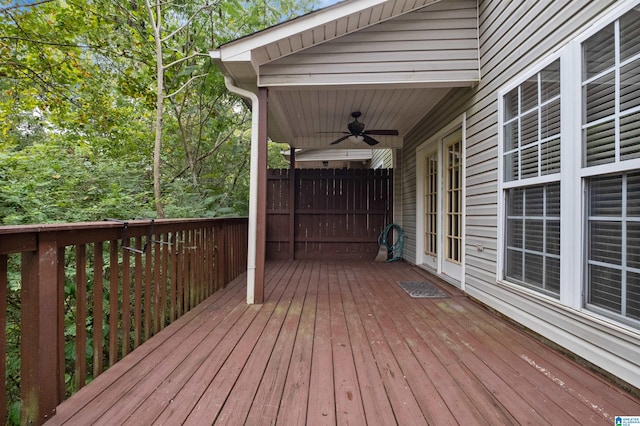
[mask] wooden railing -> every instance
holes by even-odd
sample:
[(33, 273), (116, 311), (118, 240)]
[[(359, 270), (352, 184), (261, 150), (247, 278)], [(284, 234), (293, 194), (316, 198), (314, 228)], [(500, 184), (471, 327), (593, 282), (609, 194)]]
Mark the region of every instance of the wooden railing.
[(20, 424), (40, 424), (55, 414), (56, 405), (121, 359), (167, 325), (246, 270), (247, 240), (247, 220), (243, 218), (221, 219), (103, 221), (90, 223), (0, 227), (0, 376), (8, 376), (7, 381), (0, 380), (0, 423), (5, 425), (8, 415), (19, 407)]

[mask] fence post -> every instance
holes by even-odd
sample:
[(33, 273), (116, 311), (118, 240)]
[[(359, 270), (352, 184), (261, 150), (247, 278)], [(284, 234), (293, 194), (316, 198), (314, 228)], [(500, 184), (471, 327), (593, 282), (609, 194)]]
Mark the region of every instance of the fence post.
[(58, 309), (57, 271), (58, 249), (54, 234), (40, 233), (36, 252), (25, 252), (22, 257), (22, 281), (21, 296), (22, 300), (21, 339), (21, 402), (21, 424), (41, 424), (54, 415), (60, 398), (58, 384), (58, 346), (59, 342), (58, 329), (59, 314)]

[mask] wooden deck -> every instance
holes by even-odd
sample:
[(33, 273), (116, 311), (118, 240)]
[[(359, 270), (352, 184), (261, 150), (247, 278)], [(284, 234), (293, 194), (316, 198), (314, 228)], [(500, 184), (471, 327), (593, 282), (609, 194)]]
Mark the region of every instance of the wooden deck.
[(615, 415), (640, 415), (640, 401), (611, 385), (508, 324), (450, 287), (437, 282), (451, 297), (438, 299), (411, 299), (395, 282), (435, 280), (405, 263), (302, 261), (268, 262), (264, 305), (245, 305), (244, 275), (172, 324), (61, 405), (49, 425), (250, 424), (316, 425), (525, 424), (613, 424)]

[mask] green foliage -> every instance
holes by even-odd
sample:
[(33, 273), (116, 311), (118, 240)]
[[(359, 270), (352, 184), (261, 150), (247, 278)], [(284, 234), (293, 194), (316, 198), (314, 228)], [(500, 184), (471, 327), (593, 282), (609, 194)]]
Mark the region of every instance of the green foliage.
[[(155, 50), (145, 3), (140, 0), (51, 0), (24, 6), (10, 0), (0, 0), (0, 203), (0, 225), (92, 221), (112, 218), (155, 217), (152, 182)], [(175, 32), (164, 44), (162, 61), (168, 65), (164, 78), (166, 100), (163, 121), (162, 181), (165, 212), (168, 217), (197, 217), (247, 215), (249, 189), (250, 115), (241, 101), (227, 92), (222, 76), (205, 54), (211, 48), (309, 11), (314, 3), (308, 0), (252, 1), (222, 0), (207, 6), (205, 0), (163, 2), (163, 38)], [(20, 258), (13, 255), (9, 257), (7, 327), (7, 388), (10, 424), (20, 424)], [(75, 391), (76, 290), (73, 253), (66, 253), (65, 306), (65, 358), (67, 393)], [(281, 153), (288, 148), (280, 144), (269, 144), (270, 167), (289, 167)], [(93, 360), (93, 336), (87, 335), (88, 381)], [(94, 328), (92, 300), (87, 300), (87, 330)], [(105, 337), (109, 334), (107, 317), (101, 326)], [(93, 282), (88, 280), (88, 299), (92, 298)], [(103, 301), (108, 301), (109, 289), (105, 287)]]

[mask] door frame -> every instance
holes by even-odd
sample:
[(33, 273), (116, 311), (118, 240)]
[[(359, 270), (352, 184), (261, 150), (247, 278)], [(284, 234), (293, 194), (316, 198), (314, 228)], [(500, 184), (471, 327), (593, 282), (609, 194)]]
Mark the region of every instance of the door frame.
[[(416, 148), (416, 255), (415, 264), (437, 274), (447, 281), (463, 290), (465, 289), (465, 258), (466, 236), (466, 112), (453, 120)], [(442, 140), (460, 128), (462, 135), (462, 157), (461, 162), (462, 201), (461, 205), (462, 215), (462, 248), (460, 268), (460, 282), (453, 278), (443, 273), (444, 255), (443, 238), (441, 237), (444, 233), (444, 218), (445, 204), (444, 189), (445, 185), (443, 168), (445, 160), (444, 144)], [(424, 252), (425, 247), (424, 240), (425, 231), (424, 218), (426, 212), (425, 189), (426, 158), (435, 152), (437, 152), (438, 166), (438, 209), (437, 232), (439, 236), (437, 246), (437, 257), (428, 260)]]

